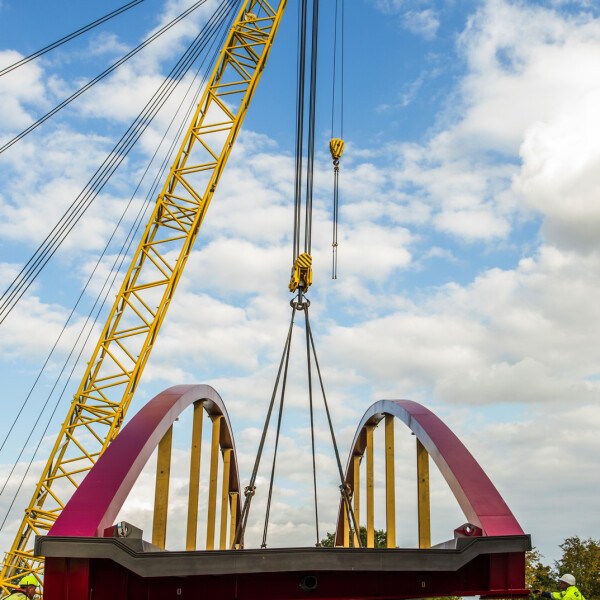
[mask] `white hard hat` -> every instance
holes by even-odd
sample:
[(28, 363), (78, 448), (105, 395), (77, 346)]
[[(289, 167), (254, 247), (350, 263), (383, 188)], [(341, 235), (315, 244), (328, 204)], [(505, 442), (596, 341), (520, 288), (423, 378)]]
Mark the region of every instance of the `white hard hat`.
[(565, 574), (560, 577), (559, 581), (561, 581), (565, 583), (570, 586), (572, 586), (576, 585), (576, 581), (574, 576), (571, 574)]

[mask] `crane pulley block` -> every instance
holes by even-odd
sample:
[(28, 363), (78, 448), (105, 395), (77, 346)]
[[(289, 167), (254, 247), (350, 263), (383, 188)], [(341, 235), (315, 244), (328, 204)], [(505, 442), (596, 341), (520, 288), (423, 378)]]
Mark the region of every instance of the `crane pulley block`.
[(332, 158), (334, 162), (339, 160), (341, 158), (344, 148), (344, 141), (341, 139), (337, 139), (335, 138), (330, 140), (329, 146)]
[(310, 254), (306, 253), (302, 253), (296, 259), (292, 268), (292, 273), (289, 285), (289, 289), (293, 294), (299, 287), (304, 292), (306, 292), (308, 288), (312, 283), (312, 258)]

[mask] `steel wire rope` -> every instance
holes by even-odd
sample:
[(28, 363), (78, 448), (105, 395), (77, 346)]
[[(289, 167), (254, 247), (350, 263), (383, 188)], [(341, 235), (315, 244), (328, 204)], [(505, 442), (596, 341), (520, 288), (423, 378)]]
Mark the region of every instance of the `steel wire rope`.
[[(277, 426), (270, 479), (263, 534), (263, 539), (261, 544), (261, 548), (267, 548), (266, 541), (267, 537), (269, 520), (275, 472), (276, 461), (281, 428), (288, 371), (291, 346), (291, 332), (287, 346), (285, 361), (285, 367), (283, 373), (282, 387), (281, 392)], [(297, 307), (294, 304), (292, 314), (291, 325), (293, 328), (293, 321)]]
[(105, 15), (56, 41), (33, 53), (6, 67), (0, 70), (0, 77), (14, 70), (73, 39), (84, 33), (139, 4), (146, 0), (135, 0)]
[(290, 324), (278, 370), (274, 387), (266, 417), (250, 480), (244, 491), (245, 497), (240, 519), (236, 529), (235, 539), (232, 545), (234, 547), (239, 544), (242, 548), (244, 543), (244, 536), (252, 497), (255, 495), (255, 485), (261, 458), (264, 448), (267, 432), (271, 417), (285, 359), (288, 355), (292, 337), (294, 320), (296, 311), (296, 305), (292, 303), (292, 312)]
[[(114, 284), (114, 280), (120, 271), (125, 258), (141, 224), (143, 218), (151, 205), (148, 200), (154, 195), (158, 182), (164, 173), (167, 164), (177, 142), (177, 140), (182, 131), (207, 78), (210, 65), (190, 105), (186, 114), (182, 120), (177, 133), (173, 140), (169, 149), (157, 174), (146, 199), (146, 204), (141, 206), (137, 216), (133, 223), (129, 233), (125, 239), (101, 290), (81, 330), (80, 335), (84, 330), (96, 304), (113, 272), (120, 256), (121, 260), (119, 266), (108, 289), (107, 295)], [(64, 331), (79, 303), (103, 257), (122, 220), (151, 166), (170, 129), (202, 66), (201, 64), (198, 70), (178, 108), (162, 138), (161, 142), (155, 151), (153, 156), (147, 166), (124, 212), (115, 227), (86, 284), (62, 330), (27, 396), (20, 410), (4, 440), (0, 446), (1, 451), (19, 417), (45, 368)], [(216, 59), (216, 52), (210, 64), (211, 66)], [(127, 249), (124, 251), (128, 239), (130, 240)], [(80, 336), (79, 335), (74, 345), (76, 346)], [(227, 27), (225, 27), (225, 32), (222, 36), (221, 41), (224, 37)], [(1, 496), (5, 486), (3, 486), (0, 494)], [(68, 361), (68, 358), (63, 368), (64, 369)], [(102, 305), (103, 306), (106, 299), (106, 295)], [(24, 444), (25, 447), (29, 439)], [(45, 410), (45, 405), (42, 411)]]
[[(207, 78), (208, 72), (216, 59), (216, 52), (213, 57), (198, 89), (190, 105), (186, 114), (182, 120), (177, 133), (172, 142), (169, 151), (168, 151), (149, 191), (146, 198), (146, 204), (141, 206), (137, 216), (133, 223), (128, 235), (125, 239), (109, 273), (106, 278), (102, 289), (98, 295), (97, 302), (108, 280), (113, 273), (115, 266), (121, 256), (120, 264), (108, 290), (113, 286), (115, 278), (118, 274), (126, 256), (136, 235), (144, 216), (147, 212), (150, 206), (149, 200), (155, 193), (157, 186), (163, 175), (171, 155), (177, 142), (178, 138), (182, 131), (198, 97)], [(98, 260), (90, 277), (83, 290), (82, 295), (87, 288), (95, 271), (108, 248), (110, 242), (116, 233), (117, 229), (135, 196), (142, 182), (149, 170), (152, 163), (164, 141), (175, 119), (197, 76), (201, 68), (205, 61), (203, 61), (198, 70), (179, 106), (178, 110), (171, 120), (170, 124), (164, 134), (162, 139), (153, 156), (147, 166), (125, 210), (108, 241), (106, 246)], [(72, 315), (78, 304), (81, 298), (81, 294), (71, 314)], [(88, 316), (88, 320), (91, 315), (95, 306), (95, 303)], [(220, 39), (223, 39), (228, 27), (224, 27), (225, 32)], [(63, 328), (63, 332), (70, 319), (69, 317)], [(1, 450), (7, 438), (5, 438), (0, 449)], [(60, 334), (57, 340), (57, 343), (60, 339)], [(44, 365), (48, 362), (49, 356)], [(216, 41), (216, 36), (213, 37)], [(124, 248), (127, 244), (127, 249)]]
[(345, 0), (341, 0), (342, 7), (341, 12), (341, 72), (340, 77), (341, 81), (340, 100), (340, 123), (341, 137), (343, 140), (344, 118), (344, 50), (345, 28)]
[[(5, 312), (7, 303), (16, 297), (15, 304), (22, 294), (18, 295), (25, 285), (29, 286), (35, 277), (27, 284), (27, 279), (30, 273), (34, 272), (49, 250), (44, 250), (44, 244), (50, 239), (50, 249), (65, 229), (67, 232), (63, 238), (70, 232), (69, 225), (75, 217), (79, 218), (95, 198), (94, 191), (102, 189), (106, 180), (112, 175), (163, 104), (166, 100), (165, 94), (169, 94), (179, 82), (189, 67), (183, 59), (186, 55), (182, 58), (163, 82), (152, 98), (114, 148), (80, 194), (63, 215), (56, 226), (38, 248), (32, 257), (11, 284), (0, 300), (4, 297), (25, 270), (25, 275), (0, 308), (0, 315)], [(177, 77), (173, 79), (169, 78), (174, 72)], [(33, 259), (35, 264), (26, 269)], [(197, 55), (190, 53), (193, 61)], [(174, 82), (169, 91), (169, 82)], [(36, 257), (41, 251), (42, 257)], [(0, 322), (5, 318), (6, 313)], [(139, 120), (139, 126), (136, 125)]]
[[(106, 293), (102, 303), (97, 312), (94, 320), (91, 326), (85, 341), (81, 347), (79, 354), (71, 370), (71, 372), (56, 402), (52, 412), (46, 424), (44, 431), (40, 440), (38, 443), (26, 470), (16, 491), (0, 527), (1, 531), (11, 511), (15, 501), (21, 489), (25, 479), (34, 461), (42, 441), (56, 412), (59, 404), (72, 377), (74, 371), (81, 357), (82, 352), (85, 348), (91, 334), (109, 294), (114, 284), (115, 279), (119, 273), (125, 258), (133, 241), (142, 221), (143, 216), (146, 214), (151, 204), (147, 202), (146, 205), (145, 210), (142, 211), (143, 205), (137, 215), (141, 216), (138, 221), (134, 231), (130, 229), (130, 233), (133, 231), (133, 234), (129, 238), (129, 242), (127, 250), (118, 254), (121, 258), (119, 268), (114, 273), (111, 283), (106, 289)], [(50, 393), (44, 406), (37, 419), (25, 444), (19, 456), (19, 459), (30, 438), (33, 431), (37, 425), (42, 414), (45, 410), (50, 398), (64, 371), (68, 363), (68, 361), (78, 342), (84, 330), (87, 323), (87, 319), (86, 322), (82, 328), (73, 348), (72, 349)], [(218, 55), (218, 52), (215, 52), (203, 79), (186, 114), (186, 119), (190, 114), (207, 78), (208, 74)], [(175, 136), (169, 152), (163, 161), (162, 170), (164, 172), (166, 164), (168, 164), (169, 156), (172, 152), (174, 147), (177, 142), (177, 136)], [(224, 31), (220, 41), (222, 42), (230, 26), (233, 17), (235, 13), (231, 9), (229, 24), (223, 28)], [(148, 196), (152, 196), (155, 192), (160, 175), (160, 174), (155, 177), (153, 188), (149, 193)], [(101, 294), (104, 289), (118, 259), (117, 257), (109, 274), (100, 293)], [(0, 494), (1, 496), (16, 466), (15, 464), (7, 480), (1, 490)], [(180, 134), (186, 122), (184, 117), (180, 126), (178, 134)], [(158, 151), (158, 147), (145, 172), (144, 175), (147, 173), (151, 163)], [(89, 319), (99, 298), (99, 295), (87, 318)], [(164, 140), (169, 129), (175, 117), (173, 118), (163, 137)], [(136, 192), (142, 182), (141, 181), (137, 185)], [(214, 35), (213, 45), (216, 38)], [(126, 240), (122, 247), (123, 250)], [(198, 72), (196, 74), (197, 77)]]
[(337, 37), (338, 5), (338, 0), (335, 0), (334, 23), (333, 53), (333, 65), (332, 88), (332, 99), (331, 122), (331, 138), (334, 139), (334, 126), (335, 104), (336, 63), (337, 61)]
[[(299, 256), (300, 240), (300, 227), (302, 192), (302, 176), (306, 63), (307, 1), (303, 0), (299, 5), (298, 48), (297, 53), (297, 78), (295, 160), (293, 255), (294, 263)], [(313, 182), (312, 171), (314, 159), (314, 136), (316, 92), (317, 45), (318, 29), (318, 0), (313, 0), (310, 92), (307, 183), (305, 234), (305, 252), (310, 253), (310, 235), (312, 216), (312, 190)], [(245, 491), (245, 499), (233, 546), (238, 543), (242, 544), (248, 517), (251, 499), (255, 492), (255, 480), (277, 390), (284, 358), (283, 355), (262, 436), (250, 484)], [(284, 352), (286, 362), (274, 452), (265, 518), (262, 547), (266, 547), (267, 536), (275, 468), (284, 399), (284, 391), (288, 365), (290, 346), (286, 345)], [(308, 305), (308, 302), (302, 303), (302, 289), (300, 289), (297, 302), (292, 300), (293, 311), (288, 342), (291, 338), (295, 310)], [(312, 421), (312, 399), (311, 401), (311, 432), (314, 437), (314, 429)], [(317, 516), (317, 539), (318, 537), (318, 509), (315, 501), (315, 509)], [(316, 470), (314, 470), (315, 488), (316, 499)], [(313, 464), (314, 462), (314, 440), (313, 442)]]
[[(338, 45), (338, 0), (335, 3), (333, 54), (332, 100), (331, 125), (331, 138), (334, 138), (334, 131), (336, 96), (337, 65)], [(343, 139), (343, 115), (344, 93), (344, 9), (345, 7), (344, 0), (341, 0), (341, 28), (340, 37), (341, 37), (340, 62), (340, 138)]]
[(312, 209), (313, 193), (314, 149), (315, 126), (316, 116), (316, 93), (317, 61), (318, 39), (318, 16), (319, 0), (313, 0), (312, 25), (311, 65), (310, 84), (310, 89), (309, 93), (310, 99), (309, 106), (307, 156), (306, 202), (305, 207), (306, 218), (305, 221), (305, 252), (311, 254)]
[[(337, 279), (337, 264), (339, 205), (339, 158), (334, 158), (334, 183), (332, 225), (332, 279)], [(334, 133), (336, 86), (337, 46), (338, 2), (338, 0), (336, 0), (334, 21), (335, 25), (334, 30), (333, 59), (332, 104), (331, 127), (331, 138), (333, 144)], [(344, 31), (344, 0), (342, 0), (341, 21), (341, 45), (340, 60), (341, 64), (340, 109), (340, 137), (343, 141), (343, 101), (344, 87), (343, 83)]]
[(316, 546), (320, 546), (318, 511), (317, 483), (315, 449), (314, 418), (312, 384), (312, 374), (310, 354), (309, 331), (308, 310), (309, 304), (307, 301), (304, 305), (307, 361), (309, 396), (310, 424), (311, 432), (312, 461), (313, 471), (314, 499), (315, 507), (316, 540)]
[[(73, 228), (86, 211), (153, 119), (164, 104), (172, 91), (179, 83), (206, 44), (203, 34), (207, 28), (209, 32), (214, 25), (207, 24), (188, 48), (181, 59), (163, 82), (152, 98), (118, 142), (111, 152), (61, 218), (59, 222), (48, 235), (0, 298), (0, 324), (5, 319)], [(217, 12), (224, 14), (227, 0), (223, 0)], [(215, 18), (216, 12), (211, 18)]]
[(306, 49), (307, 9), (307, 0), (301, 0), (298, 5), (299, 15), (297, 50), (298, 55), (297, 60), (296, 118), (295, 147), (295, 172), (294, 195), (294, 222), (293, 245), (293, 264), (300, 254), (300, 228), (302, 193), (302, 174), (303, 152), (304, 122), (304, 112)]
[(186, 10), (149, 37), (140, 44), (72, 94), (13, 138), (0, 147), (0, 154), (2, 153), (65, 107), (82, 94), (101, 81), (116, 69), (138, 53), (147, 46), (196, 9), (207, 0), (199, 0)]
[[(136, 195), (152, 165), (188, 95), (192, 88), (205, 61), (203, 61), (196, 73), (162, 137), (160, 142), (145, 169), (124, 210), (114, 228), (91, 273), (60, 332), (53, 346), (8, 431), (0, 445), (1, 452), (47, 365), (91, 282), (93, 277), (118, 230)], [(203, 85), (207, 78), (208, 69), (197, 90), (183, 118), (159, 169), (147, 194), (145, 203), (141, 205), (128, 233), (125, 238), (92, 308), (91, 308), (73, 348), (73, 351), (92, 314), (97, 302), (102, 294), (108, 281), (113, 274), (120, 257), (122, 257), (109, 291), (111, 289), (115, 279), (118, 275), (125, 258), (141, 224), (142, 220), (151, 206), (150, 200), (154, 195), (159, 181), (162, 177), (171, 155), (187, 121), (202, 90)], [(0, 491), (1, 496), (13, 470)], [(24, 445), (25, 448), (29, 440), (29, 436)], [(21, 455), (22, 451), (17, 459), (17, 463)], [(64, 371), (68, 358), (63, 368)]]
[(356, 522), (355, 516), (351, 504), (340, 458), (332, 421), (326, 397), (325, 389), (317, 356), (316, 349), (308, 315), (308, 306), (305, 307), (306, 313), (305, 317), (306, 321), (307, 335), (310, 339), (312, 349), (319, 380), (329, 427), (335, 454), (339, 474), (341, 483), (340, 487), (340, 491), (347, 510), (349, 512), (357, 534), (359, 548), (362, 544)]
[[(54, 252), (71, 230), (73, 226), (85, 212), (91, 203), (139, 138), (143, 132), (166, 101), (167, 97), (185, 74), (191, 63), (182, 62), (180, 66), (185, 70), (174, 70), (170, 73), (176, 73), (177, 77), (171, 80), (169, 75), (146, 106), (127, 131), (83, 190), (65, 213), (59, 222), (60, 227), (56, 226), (29, 261), (8, 289), (14, 284), (25, 269), (25, 275), (0, 308), (0, 315), (5, 312), (0, 322), (1, 323), (41, 270), (48, 260), (39, 266), (46, 257), (53, 245), (56, 245), (49, 258), (54, 254)], [(40, 257), (35, 256), (50, 238), (49, 249), (42, 249)], [(29, 283), (27, 278), (40, 267)], [(9, 301), (14, 302), (7, 312), (6, 307)], [(164, 82), (174, 82), (169, 90), (169, 85)], [(198, 56), (191, 54), (192, 62)], [(34, 264), (26, 269), (34, 258)], [(139, 119), (140, 125), (136, 128), (136, 123)], [(57, 243), (61, 235), (62, 239)]]

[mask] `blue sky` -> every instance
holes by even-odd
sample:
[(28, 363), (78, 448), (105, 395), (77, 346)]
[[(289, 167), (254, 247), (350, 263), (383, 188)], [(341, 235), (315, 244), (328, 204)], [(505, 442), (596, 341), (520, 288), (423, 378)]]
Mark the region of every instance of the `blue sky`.
[[(585, 2), (362, 0), (346, 6), (344, 118), (345, 153), (341, 163), (339, 280), (330, 280), (332, 168), (327, 146), (331, 131), (332, 4), (323, 3), (320, 48), (313, 251), (316, 281), (310, 291), (313, 327), (344, 459), (360, 415), (379, 398), (413, 398), (437, 412), (466, 444), (494, 482), (533, 541), (549, 559), (556, 558), (557, 545), (570, 535), (600, 538), (598, 457), (600, 328), (599, 176), (600, 23), (596, 6)], [(268, 64), (148, 366), (131, 411), (169, 385), (185, 382), (212, 383), (229, 406), (242, 464), (242, 480), (247, 479), (289, 320), (287, 283), (291, 259), (296, 3), (290, 3)], [(110, 78), (0, 156), (0, 280), (8, 283), (127, 127), (213, 8), (213, 4), (174, 28), (167, 41), (150, 46)], [(45, 358), (169, 120), (176, 101), (156, 121), (18, 307), (0, 328), (0, 366), (6, 422), (12, 419)], [(0, 80), (0, 141), (6, 141), (191, 3), (184, 1), (147, 0), (129, 12)], [(310, 500), (307, 424), (301, 345), (298, 341), (283, 451), (278, 512), (271, 530), (276, 546), (289, 540), (289, 524), (296, 521), (294, 544), (312, 543)], [(110, 1), (97, 13), (86, 4), (62, 0), (57, 8), (43, 2), (0, 1), (0, 66), (6, 65), (119, 6)], [(434, 542), (446, 539), (463, 518), (440, 480), (434, 496)], [(29, 414), (37, 414), (71, 346), (63, 340), (40, 389), (32, 395)], [(332, 458), (321, 422), (319, 445), (324, 499), (336, 492)], [(402, 509), (401, 544), (414, 545), (414, 495), (410, 492)], [(146, 518), (144, 478), (127, 514), (134, 524)], [(50, 444), (77, 383), (74, 379), (61, 402), (42, 448)], [(18, 439), (13, 437), (0, 458), (4, 472), (17, 458)], [(405, 431), (397, 431), (398, 443), (412, 466), (412, 443)], [(337, 503), (321, 511), (323, 529), (332, 529)], [(413, 490), (412, 471), (403, 465), (398, 487)], [(3, 538), (9, 540), (19, 514), (15, 509)], [(177, 473), (177, 491), (184, 488), (185, 473)], [(116, 236), (123, 240), (130, 213)], [(170, 535), (176, 539), (181, 526), (173, 524)]]

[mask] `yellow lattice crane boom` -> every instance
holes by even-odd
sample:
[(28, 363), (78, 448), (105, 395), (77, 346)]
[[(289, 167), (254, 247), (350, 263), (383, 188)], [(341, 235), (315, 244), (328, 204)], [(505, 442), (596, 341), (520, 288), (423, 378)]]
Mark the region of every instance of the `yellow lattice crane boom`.
[(183, 270), (264, 67), (285, 8), (286, 0), (273, 7), (263, 0), (245, 0), (225, 42), (214, 70), (179, 150), (98, 342), (28, 507), (11, 549), (7, 554), (0, 576), (0, 585), (4, 591), (11, 590), (25, 574), (42, 575), (43, 561), (34, 557), (31, 536), (48, 531), (80, 482), (118, 432), (130, 403)]

